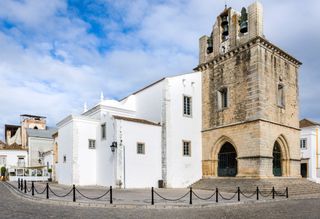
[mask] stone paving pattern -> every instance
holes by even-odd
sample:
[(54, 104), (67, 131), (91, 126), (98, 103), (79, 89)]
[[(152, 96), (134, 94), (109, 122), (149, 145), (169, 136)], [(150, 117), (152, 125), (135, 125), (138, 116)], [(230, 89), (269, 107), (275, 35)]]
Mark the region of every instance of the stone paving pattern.
[(45, 201), (42, 203), (26, 201), (12, 194), (2, 182), (0, 182), (0, 195), (1, 199), (0, 206), (0, 218), (14, 218), (18, 219), (23, 218), (87, 218), (151, 218), (180, 218), (184, 219), (189, 218), (271, 218), (319, 218), (320, 210), (318, 206), (320, 198), (300, 200), (292, 200), (254, 203), (226, 205), (222, 204), (207, 208), (189, 208), (167, 209), (144, 209), (136, 208), (130, 209), (108, 208), (80, 207), (57, 205), (48, 205)]

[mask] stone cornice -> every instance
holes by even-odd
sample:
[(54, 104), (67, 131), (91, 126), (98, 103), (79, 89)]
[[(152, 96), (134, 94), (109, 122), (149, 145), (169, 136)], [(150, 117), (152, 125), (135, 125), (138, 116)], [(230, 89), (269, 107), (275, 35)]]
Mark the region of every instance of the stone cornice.
[(239, 122), (226, 125), (219, 126), (215, 127), (202, 130), (201, 132), (205, 132), (214, 130), (219, 129), (225, 128), (238, 125), (242, 125), (247, 123), (262, 122), (270, 123), (272, 124), (281, 126), (287, 128), (293, 129), (299, 131), (302, 129), (290, 126), (286, 125), (285, 125), (275, 122), (264, 119), (254, 119), (256, 120), (251, 120), (247, 121)]
[(248, 49), (249, 48), (253, 45), (258, 44), (260, 44), (269, 49), (275, 53), (278, 54), (291, 62), (295, 65), (298, 66), (302, 65), (302, 63), (286, 52), (273, 44), (267, 40), (259, 36), (258, 36), (243, 44), (229, 51), (222, 55), (219, 55), (208, 61), (199, 65), (193, 70), (198, 71), (203, 71), (207, 69), (208, 67), (216, 64), (228, 59), (233, 56), (237, 53), (241, 52)]

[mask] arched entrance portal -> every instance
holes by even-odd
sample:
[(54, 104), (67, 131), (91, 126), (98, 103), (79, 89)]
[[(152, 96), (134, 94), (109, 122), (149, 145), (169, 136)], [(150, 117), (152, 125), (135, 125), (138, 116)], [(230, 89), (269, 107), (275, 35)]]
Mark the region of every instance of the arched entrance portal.
[(236, 176), (237, 172), (237, 158), (236, 160), (237, 155), (236, 151), (232, 144), (231, 144), (228, 142), (227, 142), (223, 144), (218, 155), (218, 176), (223, 177), (232, 177)]
[(282, 157), (281, 154), (281, 149), (279, 143), (276, 141), (274, 145), (273, 152), (273, 175), (276, 176), (282, 176), (282, 169), (281, 162), (282, 164), (281, 157)]

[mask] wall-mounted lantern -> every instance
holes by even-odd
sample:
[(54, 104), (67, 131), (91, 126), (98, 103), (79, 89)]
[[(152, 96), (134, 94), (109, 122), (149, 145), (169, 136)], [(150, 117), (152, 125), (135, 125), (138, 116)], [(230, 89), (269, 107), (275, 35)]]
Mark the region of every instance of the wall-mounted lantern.
[(115, 142), (112, 142), (112, 144), (110, 146), (112, 152), (115, 152), (115, 150), (117, 147), (117, 142), (113, 141)]

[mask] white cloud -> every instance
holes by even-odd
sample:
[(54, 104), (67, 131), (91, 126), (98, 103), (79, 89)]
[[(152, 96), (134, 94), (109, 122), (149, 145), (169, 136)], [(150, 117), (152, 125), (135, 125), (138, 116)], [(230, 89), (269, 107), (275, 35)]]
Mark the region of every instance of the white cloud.
[[(9, 22), (13, 27), (0, 29), (0, 98), (1, 132), (4, 123), (18, 123), (20, 114), (27, 113), (44, 115), (48, 117), (48, 121), (53, 125), (67, 115), (74, 112), (80, 112), (84, 101), (93, 106), (98, 99), (100, 91), (104, 91), (106, 96), (120, 98), (150, 82), (166, 76), (192, 71), (198, 61), (198, 38), (205, 34), (210, 34), (212, 26), (218, 13), (224, 8), (224, 2), (219, 0), (169, 0), (165, 1), (149, 0), (116, 0), (100, 0), (90, 5), (95, 11), (95, 7), (108, 6), (98, 11), (106, 11), (107, 16), (89, 15), (91, 19), (103, 25), (104, 37), (98, 36), (89, 31), (91, 24), (76, 13), (70, 13), (66, 0), (26, 0), (22, 1), (2, 0), (0, 4), (0, 21)], [(269, 1), (263, 0), (265, 16), (265, 31), (267, 38), (303, 61), (307, 65), (302, 68), (301, 87), (302, 117), (311, 116), (320, 120), (320, 116), (316, 117), (319, 108), (316, 93), (320, 92), (316, 82), (318, 80), (316, 51), (320, 49), (317, 41), (320, 31), (317, 27), (320, 3), (314, 0), (306, 2), (285, 0), (280, 2), (273, 0)], [(252, 0), (227, 1), (237, 10), (252, 3)], [(105, 43), (107, 48), (102, 52), (98, 48)]]

